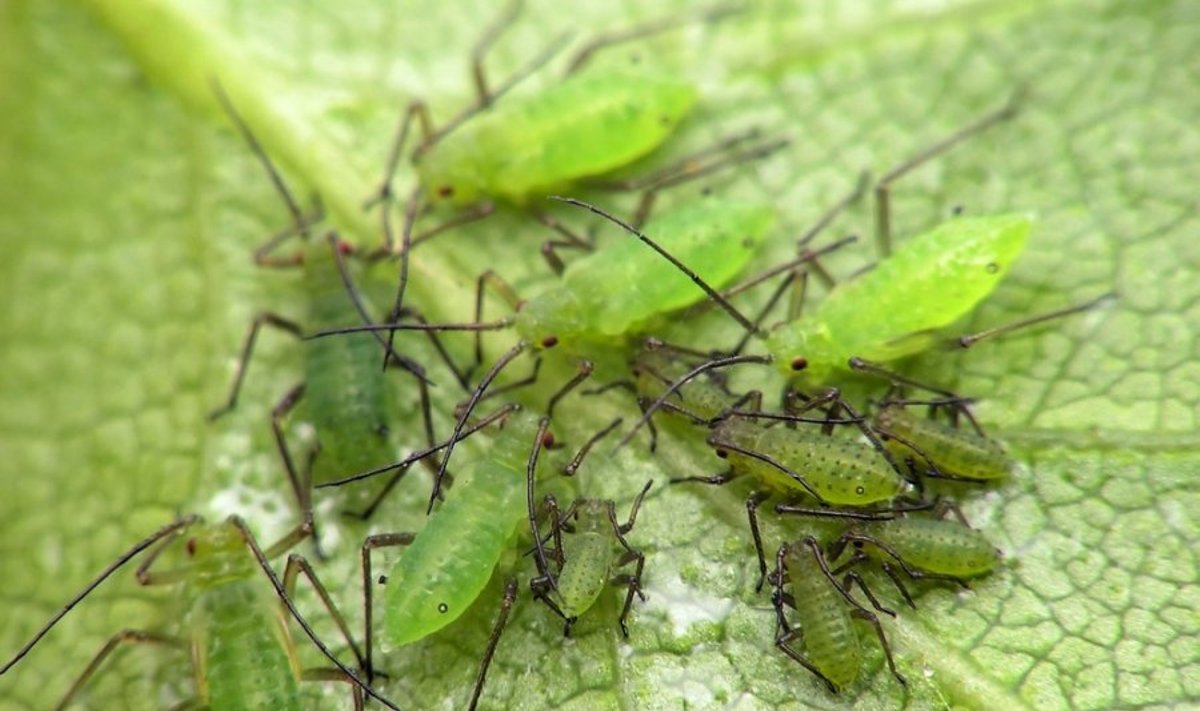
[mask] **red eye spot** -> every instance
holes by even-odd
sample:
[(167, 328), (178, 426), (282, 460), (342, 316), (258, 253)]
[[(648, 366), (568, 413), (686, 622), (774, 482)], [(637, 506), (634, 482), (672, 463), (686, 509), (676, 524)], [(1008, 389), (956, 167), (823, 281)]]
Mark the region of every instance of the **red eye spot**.
[(337, 244), (337, 248), (340, 254), (345, 255), (352, 255), (355, 251), (355, 246), (344, 240), (338, 240)]
[(440, 197), (445, 198), (449, 198), (453, 196), (455, 191), (453, 187), (448, 185), (443, 185), (437, 189), (437, 193)]
[(197, 546), (195, 538), (191, 538), (186, 541), (185, 548), (189, 556), (195, 556)]
[(801, 356), (797, 356), (791, 361), (790, 366), (793, 371), (800, 371), (805, 369), (808, 367), (808, 363), (807, 359)]
[(557, 336), (552, 335), (544, 337), (541, 341), (542, 348), (552, 348), (556, 346), (559, 342)]
[(549, 448), (553, 447), (556, 441), (553, 433), (547, 431), (542, 440), (543, 447)]

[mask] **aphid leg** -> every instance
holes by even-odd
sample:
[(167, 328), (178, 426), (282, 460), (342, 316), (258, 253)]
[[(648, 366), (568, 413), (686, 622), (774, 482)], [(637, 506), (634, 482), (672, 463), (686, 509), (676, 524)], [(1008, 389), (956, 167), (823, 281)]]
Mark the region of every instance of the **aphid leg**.
[(1013, 116), (1017, 113), (1019, 94), (1016, 94), (1000, 109), (986, 115), (937, 142), (920, 150), (916, 154), (885, 172), (876, 184), (874, 189), (875, 197), (876, 236), (878, 252), (881, 258), (888, 256), (891, 252), (892, 237), (890, 207), (890, 193), (892, 184), (914, 169), (939, 156), (963, 141)]
[[(545, 597), (544, 590), (557, 588), (554, 577), (550, 572), (537, 521), (537, 508), (535, 504), (535, 486), (536, 472), (539, 455), (546, 441), (550, 417), (544, 416), (539, 419), (537, 431), (531, 449), (527, 465), (526, 490), (528, 519), (535, 549), (535, 560), (538, 570), (538, 576), (529, 582), (531, 589), (540, 588), (544, 592), (534, 593), (540, 598)], [(556, 534), (556, 548), (561, 554), (562, 548), (561, 542), (557, 537), (560, 520), (557, 511), (557, 502), (550, 494), (545, 499), (546, 508), (551, 512), (552, 531)]]
[[(797, 628), (793, 629), (788, 622), (784, 610), (785, 601), (791, 599), (783, 590), (785, 578), (784, 558), (790, 547), (785, 544), (779, 548), (776, 557), (776, 567), (773, 573), (775, 588), (771, 599), (776, 613), (776, 647), (823, 682), (831, 693), (838, 693), (838, 687), (803, 655), (792, 646), (792, 642), (803, 636), (803, 630)], [(787, 603), (795, 607), (794, 599)]]
[(733, 480), (736, 476), (732, 468), (722, 473), (710, 476), (691, 476), (671, 478), (667, 481), (671, 484), (676, 484), (690, 482), (694, 482), (712, 485), (723, 485)]
[(937, 519), (944, 519), (947, 513), (952, 513), (959, 522), (966, 528), (972, 528), (960, 506), (957, 502), (951, 499), (938, 496), (931, 510), (931, 516)]
[(373, 664), (373, 623), (372, 590), (373, 586), (371, 556), (372, 551), (383, 548), (410, 545), (415, 538), (415, 534), (406, 532), (368, 535), (361, 547), (361, 559), (364, 602), (364, 645), (365, 653), (362, 661), (368, 681), (372, 681), (376, 675)]
[(581, 360), (578, 365), (576, 374), (569, 380), (556, 392), (551, 397), (548, 402), (546, 412), (547, 417), (552, 417), (555, 408), (558, 402), (572, 391), (581, 383), (591, 376), (594, 369), (594, 364), (588, 360)]
[(617, 418), (608, 425), (588, 439), (568, 464), (563, 468), (563, 474), (569, 477), (574, 476), (584, 460), (596, 443), (608, 435), (623, 422), (623, 418)]
[(557, 249), (577, 249), (587, 252), (593, 251), (595, 247), (594, 240), (580, 235), (553, 216), (540, 210), (535, 210), (531, 213), (541, 224), (558, 234), (562, 239), (548, 240), (543, 243), (540, 250), (541, 255), (548, 265), (556, 274), (561, 275), (565, 268), (565, 264), (557, 253)]
[(964, 335), (952, 340), (952, 344), (965, 349), (970, 347), (982, 340), (1024, 328), (1089, 310), (1109, 300), (1116, 298), (1116, 292), (1108, 292), (1100, 296), (1086, 302), (1044, 313), (1002, 325), (989, 328), (974, 334)]
[[(880, 565), (883, 570), (903, 597), (906, 603), (913, 609), (917, 609), (915, 602), (907, 588), (891, 564), (886, 561), (882, 561)], [(864, 560), (866, 559), (865, 554), (860, 553), (856, 555), (862, 555)]]
[(878, 638), (884, 653), (887, 663), (892, 674), (900, 684), (907, 687), (907, 681), (905, 677), (899, 673), (896, 667), (890, 647), (878, 617), (873, 613), (861, 608), (850, 610), (850, 614), (866, 621), (871, 624)]
[(879, 601), (867, 586), (861, 577), (855, 570), (845, 575), (842, 581), (842, 587), (849, 592), (851, 588), (851, 583), (856, 583), (860, 589), (868, 599), (874, 609), (887, 615), (894, 618), (896, 614), (894, 611), (881, 605)]
[[(384, 176), (378, 189), (364, 204), (364, 209), (369, 209), (378, 203), (382, 203), (384, 212), (389, 211), (391, 202), (394, 196), (392, 182), (395, 173), (404, 154), (404, 150), (414, 118), (417, 122), (422, 138), (418, 145), (425, 146), (434, 134), (433, 125), (427, 105), (422, 101), (417, 100), (408, 104), (399, 122), (385, 165)], [(384, 246), (389, 253), (392, 246), (390, 242)], [(385, 229), (385, 236), (389, 233)]]
[(301, 511), (302, 520), (309, 522), (313, 529), (314, 551), (318, 558), (325, 561), (326, 557), (320, 546), (312, 511), (312, 475), (311, 459), (303, 477), (298, 474), (287, 443), (283, 428), (283, 421), (303, 397), (306, 385), (300, 383), (289, 390), (272, 410), (271, 417), (272, 434), (281, 460)]
[(249, 328), (239, 355), (234, 378), (229, 395), (225, 404), (211, 411), (207, 416), (209, 421), (215, 420), (234, 409), (236, 404), (256, 341), (259, 331), (265, 326), (269, 326), (298, 338), (303, 338), (303, 329), (298, 323), (272, 312), (261, 312), (254, 319)]
[(480, 664), (468, 709), (472, 711), (476, 709), (483, 687), (490, 664), (501, 635), (505, 628), (518, 591), (518, 584), (516, 578), (510, 578), (506, 581), (499, 613)]
[[(763, 322), (789, 288), (799, 280), (802, 292), (807, 280), (807, 274), (804, 270), (788, 269), (788, 275), (783, 279), (753, 320), (754, 331), (746, 331), (741, 337), (729, 354), (734, 355), (740, 354), (748, 344), (754, 333), (761, 329)], [(728, 298), (728, 292), (724, 295)]]
[[(489, 287), (499, 296), (515, 311), (519, 308), (523, 301), (515, 289), (492, 269), (487, 269), (478, 276), (476, 282), (474, 322), (482, 324), (484, 301), (484, 290)], [(470, 373), (476, 368), (481, 367), (483, 362), (482, 339), (482, 333), (477, 331), (474, 335), (474, 363), (466, 372)]]
[(765, 501), (770, 498), (770, 492), (762, 491), (757, 491), (752, 493), (745, 503), (759, 568), (759, 576), (755, 586), (755, 591), (760, 592), (766, 579), (767, 567), (760, 528), (758, 522), (757, 509)]
[(127, 629), (119, 632), (109, 639), (92, 659), (55, 707), (55, 711), (59, 711), (68, 707), (71, 701), (88, 682), (97, 670), (109, 656), (123, 646), (137, 644), (153, 644), (185, 651), (189, 648), (182, 640), (146, 631)]
[[(529, 374), (521, 379), (490, 389), (479, 398), (479, 403), (534, 384), (538, 381), (540, 375), (540, 370), (543, 362), (541, 356), (536, 356)], [(466, 405), (466, 402), (461, 402), (456, 405), (455, 412), (457, 416)]]
[(237, 528), (243, 541), (255, 558), (262, 572), (268, 579), (284, 607), (314, 645), (328, 659), (349, 679), (368, 695), (394, 711), (401, 711), (397, 706), (377, 692), (352, 669), (339, 660), (318, 636), (304, 617), (302, 616), (269, 563), (270, 559), (279, 555), (293, 547), (306, 536), (311, 534), (311, 530), (302, 525), (265, 550), (260, 547), (253, 534), (241, 518), (235, 515), (228, 518), (227, 522)]
[[(357, 662), (359, 669), (365, 673), (367, 669), (367, 663), (360, 648), (354, 640), (344, 617), (330, 596), (325, 586), (319, 579), (309, 563), (304, 557), (298, 554), (293, 553), (288, 556), (282, 580), (284, 589), (288, 596), (294, 599), (295, 587), (298, 577), (301, 573), (307, 578), (312, 588), (318, 596), (349, 647)], [(340, 672), (335, 672), (340, 680)]]
[(624, 637), (628, 638), (628, 617), (630, 613), (635, 595), (644, 602), (646, 598), (641, 589), (640, 584), (644, 570), (645, 556), (641, 551), (633, 550), (625, 553), (618, 559), (617, 566), (623, 566), (632, 562), (636, 563), (634, 573), (615, 576), (612, 580), (612, 584), (626, 586), (626, 594), (624, 603), (618, 619), (620, 629)]
[[(646, 420), (650, 436), (649, 451), (651, 454), (655, 453), (657, 448), (658, 434), (657, 428), (652, 419)], [(650, 403), (645, 398), (638, 398), (637, 403), (640, 411), (644, 416)]]

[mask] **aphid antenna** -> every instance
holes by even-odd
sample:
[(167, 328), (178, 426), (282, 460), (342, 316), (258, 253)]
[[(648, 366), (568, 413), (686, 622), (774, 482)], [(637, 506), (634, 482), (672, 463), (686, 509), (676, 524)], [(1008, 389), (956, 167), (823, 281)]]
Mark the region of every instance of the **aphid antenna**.
[(513, 318), (507, 317), (495, 321), (487, 322), (455, 323), (432, 324), (428, 323), (404, 323), (376, 324), (344, 327), (324, 330), (302, 336), (302, 340), (308, 340), (346, 334), (370, 332), (403, 331), (497, 331), (511, 327)]
[(439, 495), (450, 457), (468, 418), (486, 390), (502, 370), (527, 348), (527, 344), (522, 340), (499, 358), (484, 376), (472, 394), (456, 423), (449, 444), (439, 464), (435, 477), (430, 499), (427, 508), (427, 515), (431, 513), (433, 506)]
[(127, 562), (158, 542), (178, 534), (182, 530), (202, 521), (201, 516), (191, 515), (170, 523), (138, 542), (107, 566), (102, 571), (45, 623), (33, 637), (17, 651), (13, 657), (0, 668), (1, 676), (23, 659), (40, 640), (66, 615), (110, 576), (124, 566)]
[(667, 260), (684, 274), (718, 304), (747, 331), (758, 332), (752, 322), (699, 276), (696, 272), (672, 255), (646, 235), (623, 220), (594, 205), (574, 198), (551, 195), (550, 199), (585, 209), (617, 225), (640, 240)]
[(903, 375), (877, 364), (870, 362), (858, 357), (853, 357), (848, 360), (848, 367), (856, 372), (886, 380), (896, 385), (904, 385), (912, 387), (939, 395), (949, 400), (966, 401), (967, 399), (952, 391), (927, 384)]
[(673, 382), (650, 406), (646, 408), (642, 416), (634, 426), (618, 443), (614, 449), (618, 450), (628, 444), (640, 429), (649, 422), (655, 412), (682, 387), (700, 375), (706, 372), (745, 363), (770, 364), (773, 360), (772, 356), (749, 355), (739, 355), (714, 359), (695, 367)]
[(617, 418), (609, 424), (589, 438), (579, 450), (569, 463), (563, 469), (563, 475), (569, 477), (573, 477), (580, 467), (583, 461), (595, 444), (607, 436), (623, 423), (623, 418)]
[(1090, 310), (1106, 302), (1117, 298), (1117, 291), (1109, 291), (1089, 301), (987, 329), (978, 333), (961, 336), (952, 340), (950, 345), (966, 349), (985, 339), (1004, 334), (1020, 329), (1071, 315)]
[[(411, 453), (403, 459), (387, 465), (355, 474), (344, 478), (315, 485), (314, 488), (325, 488), (341, 486), (373, 477), (399, 469), (403, 469), (429, 456), (445, 449), (451, 445), (452, 440), (448, 439), (439, 443), (421, 450)], [(519, 410), (521, 406), (511, 403), (503, 406), (466, 428), (457, 435), (456, 441), (461, 441), (481, 430)]]
[[(540, 579), (546, 583), (553, 589), (557, 588), (554, 576), (550, 575), (543, 541), (538, 529), (536, 513), (535, 490), (536, 469), (540, 452), (546, 441), (549, 424), (549, 416), (544, 416), (539, 420), (538, 427), (533, 444), (527, 466), (527, 480), (526, 484), (528, 520), (534, 539), (535, 559)], [(556, 515), (553, 526), (560, 525)]]
[(251, 551), (260, 567), (269, 579), (277, 595), (310, 640), (335, 666), (367, 694), (388, 708), (394, 711), (402, 711), (399, 707), (375, 690), (352, 669), (339, 660), (317, 635), (311, 626), (298, 610), (270, 565), (269, 561), (243, 520), (235, 514), (227, 520), (238, 528), (243, 540)]

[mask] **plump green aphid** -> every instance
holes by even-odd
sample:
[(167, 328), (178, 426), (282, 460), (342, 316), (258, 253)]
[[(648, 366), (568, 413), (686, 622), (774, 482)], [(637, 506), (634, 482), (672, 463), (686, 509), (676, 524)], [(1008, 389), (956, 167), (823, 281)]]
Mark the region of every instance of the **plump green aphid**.
[[(857, 618), (868, 621), (875, 630), (892, 673), (902, 685), (907, 682), (896, 670), (888, 643), (876, 615), (856, 601), (849, 593), (850, 583), (856, 581), (878, 611), (895, 614), (880, 606), (856, 572), (851, 574), (840, 584), (830, 570), (823, 553), (815, 540), (809, 537), (801, 541), (781, 546), (776, 556), (776, 567), (771, 576), (775, 586), (773, 598), (777, 620), (776, 647), (820, 678), (833, 693), (843, 690), (858, 680), (863, 661), (862, 649), (852, 619)], [(793, 626), (785, 616), (784, 605), (794, 608), (797, 625)], [(792, 643), (802, 636), (807, 654), (802, 654)]]
[(824, 382), (836, 371), (844, 371), (850, 358), (857, 356), (872, 361), (889, 362), (924, 351), (938, 341), (938, 331), (958, 321), (994, 290), (1025, 246), (1033, 223), (1026, 215), (1012, 214), (957, 218), (905, 242), (895, 253), (879, 262), (874, 269), (850, 281), (838, 284), (812, 311), (770, 333), (765, 345), (780, 369), (789, 376), (801, 372), (811, 381)]
[(911, 461), (914, 467), (923, 467), (926, 472), (938, 476), (979, 481), (993, 481), (1007, 476), (1016, 465), (1001, 444), (975, 430), (957, 427), (942, 421), (918, 416), (899, 404), (887, 403), (874, 414), (872, 426), (898, 461)]
[[(187, 606), (182, 629), (169, 633), (126, 629), (110, 638), (55, 708), (66, 708), (113, 652), (128, 644), (150, 644), (175, 649), (181, 658), (190, 656), (195, 679), (195, 706), (216, 709), (271, 711), (302, 708), (299, 681), (339, 681), (352, 685), (355, 709), (363, 708), (363, 690), (393, 710), (398, 708), (365, 685), (351, 669), (340, 663), (317, 637), (289, 599), (298, 574), (304, 573), (317, 590), (361, 665), (362, 659), (346, 625), (304, 557), (291, 555), (281, 583), (267, 561), (287, 551), (312, 532), (306, 523), (263, 552), (244, 523), (235, 516), (220, 524), (203, 524), (197, 516), (177, 520), (135, 545), (108, 567), (61, 610), (0, 671), (2, 675), (23, 658), (58, 621), (120, 567), (148, 548), (153, 548), (136, 571), (141, 585), (174, 585)], [(336, 669), (302, 669), (277, 597)], [(187, 530), (189, 534), (182, 548), (187, 562), (180, 567), (161, 571), (151, 570), (158, 557)], [(255, 578), (264, 573), (274, 588), (273, 594)]]
[[(535, 503), (535, 476), (537, 447), (527, 473), (527, 503), (531, 533), (535, 542), (535, 559), (540, 574), (529, 583), (532, 593), (565, 621), (564, 634), (568, 634), (575, 621), (595, 604), (606, 587), (613, 584), (626, 585), (626, 598), (619, 620), (623, 636), (628, 636), (627, 618), (635, 595), (642, 596), (640, 588), (645, 560), (644, 554), (630, 545), (625, 536), (633, 527), (644, 496), (653, 483), (648, 481), (632, 504), (626, 524), (617, 524), (615, 501), (589, 498), (576, 498), (565, 511), (561, 511), (554, 496), (549, 493), (544, 497), (542, 507), (549, 517), (550, 531), (544, 534), (539, 528)], [(572, 477), (594, 444), (621, 424), (619, 418), (587, 442), (563, 472)], [(616, 570), (628, 564), (634, 564), (634, 573), (613, 577)], [(542, 542), (551, 538), (555, 547), (547, 550)], [(543, 419), (539, 429), (544, 432), (549, 420)], [(553, 571), (547, 559), (557, 564)]]
[[(394, 456), (394, 445), (388, 425), (398, 411), (392, 388), (378, 364), (381, 337), (360, 333), (345, 338), (304, 342), (304, 380), (289, 389), (272, 411), (271, 425), (279, 453), (297, 500), (306, 519), (312, 520), (311, 486), (387, 461)], [(246, 336), (227, 403), (209, 414), (213, 420), (235, 407), (259, 330), (266, 325), (300, 338), (306, 330), (317, 331), (360, 319), (370, 322), (370, 306), (355, 292), (347, 299), (348, 279), (342, 257), (352, 251), (348, 244), (332, 236), (325, 242), (283, 258), (270, 254), (284, 238), (294, 236), (309, 238), (308, 229), (314, 218), (303, 215), (294, 197), (252, 133), (218, 86), (218, 96), (234, 123), (264, 167), (294, 218), (291, 230), (265, 244), (256, 253), (256, 259), (263, 266), (298, 266), (303, 269), (304, 317), (300, 322), (273, 312), (262, 312), (254, 319)], [(285, 439), (283, 421), (304, 398), (308, 417), (315, 430), (318, 446), (303, 468), (296, 466)], [(393, 352), (389, 362), (411, 372), (417, 377), (429, 444), (433, 442), (427, 387), (421, 366)]]
[(563, 189), (582, 178), (599, 176), (634, 162), (660, 146), (692, 110), (698, 94), (693, 84), (665, 75), (654, 75), (632, 69), (577, 72), (542, 91), (500, 100), (417, 154), (414, 162), (426, 199), (466, 206), (493, 197), (519, 205)]

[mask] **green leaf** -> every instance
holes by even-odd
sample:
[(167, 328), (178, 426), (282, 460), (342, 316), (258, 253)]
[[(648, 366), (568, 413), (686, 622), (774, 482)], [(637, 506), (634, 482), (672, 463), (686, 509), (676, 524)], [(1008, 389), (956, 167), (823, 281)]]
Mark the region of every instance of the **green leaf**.
[[(676, 156), (750, 124), (793, 138), (787, 152), (710, 184), (723, 193), (769, 199), (784, 213), (784, 227), (761, 267), (788, 254), (790, 241), (867, 168), (877, 174), (1027, 88), (1020, 115), (903, 179), (893, 194), (897, 235), (915, 235), (962, 206), (970, 213), (1027, 210), (1039, 218), (1031, 245), (1000, 289), (963, 329), (998, 323), (1117, 290), (1116, 305), (958, 354), (932, 353), (911, 364), (912, 372), (980, 397), (979, 416), (1020, 458), (1022, 470), (998, 490), (966, 492), (968, 514), (1006, 554), (1006, 566), (964, 593), (933, 586), (886, 628), (910, 688), (901, 690), (871, 651), (865, 680), (837, 698), (773, 648), (769, 599), (752, 593), (755, 570), (741, 503), (748, 486), (703, 490), (666, 486), (668, 476), (715, 471), (718, 463), (685, 429), (668, 432), (657, 457), (640, 446), (584, 468), (579, 488), (626, 505), (647, 477), (656, 482), (631, 539), (647, 550), (647, 603), (637, 607), (628, 643), (615, 630), (616, 593), (563, 640), (550, 612), (521, 598), (488, 678), (484, 706), (591, 708), (1120, 708), (1173, 706), (1200, 699), (1200, 599), (1196, 582), (1199, 373), (1195, 332), (1200, 315), (1200, 249), (1196, 248), (1200, 97), (1195, 84), (1200, 15), (1195, 3), (1179, 2), (1019, 2), (775, 4), (711, 27), (687, 27), (646, 44), (647, 55), (703, 87), (702, 110), (666, 152)], [(285, 216), (255, 161), (214, 107), (209, 81), (218, 77), (299, 192), (317, 191), (341, 228), (365, 245), (377, 243), (374, 221), (356, 208), (378, 175), (404, 103), (424, 97), (442, 121), (469, 102), (468, 49), (496, 9), (493, 3), (260, 3), (18, 0), (0, 5), (0, 462), (1, 655), (7, 655), (116, 554), (179, 513), (244, 514), (266, 540), (296, 520), (267, 428), (270, 407), (300, 376), (295, 344), (274, 334), (263, 338), (237, 413), (212, 425), (203, 416), (224, 397), (239, 339), (256, 311), (300, 313), (303, 296), (295, 276), (255, 269), (249, 253)], [(173, 630), (175, 591), (138, 588), (129, 569), (98, 590), (0, 683), (0, 708), (45, 708), (54, 704), (107, 638), (124, 627)], [(551, 280), (536, 254), (545, 232), (520, 215), (506, 215), (423, 246), (415, 255), (412, 297), (435, 320), (468, 318), (474, 275), (490, 265), (530, 293)], [(501, 594), (497, 578), (470, 612), (433, 639), (383, 655), (383, 690), (404, 707), (463, 706)], [(89, 687), (89, 708), (163, 708), (193, 692), (185, 653), (147, 647), (114, 658)], [(533, 1), (488, 60), (495, 78), (519, 67), (562, 29), (584, 34), (656, 16), (666, 8), (588, 1), (564, 13), (556, 3)], [(352, 620), (361, 620), (356, 543), (368, 529), (339, 523), (337, 498), (318, 497), (332, 562), (317, 567)], [(574, 443), (632, 407), (616, 397), (564, 401), (562, 438)], [(372, 530), (412, 529), (428, 480), (413, 476)], [(405, 409), (394, 427), (410, 448), (420, 444), (410, 383), (396, 379)], [(734, 330), (714, 315), (689, 331), (692, 342), (729, 343)], [(528, 402), (537, 404), (571, 366), (554, 362)], [(869, 235), (870, 211), (864, 204), (836, 226)], [(313, 697), (319, 708), (349, 707), (344, 689), (329, 689)], [(394, 278), (389, 266), (367, 276), (382, 303)], [(842, 275), (869, 258), (866, 244), (832, 265)], [(445, 379), (436, 402), (445, 414), (461, 394)], [(789, 524), (768, 529), (769, 546), (806, 528)], [(311, 595), (300, 596), (309, 618), (324, 618)], [(467, 339), (449, 339), (458, 358), (470, 353)], [(700, 186), (688, 186), (664, 201), (688, 200)], [(599, 353), (610, 373), (621, 356)]]

